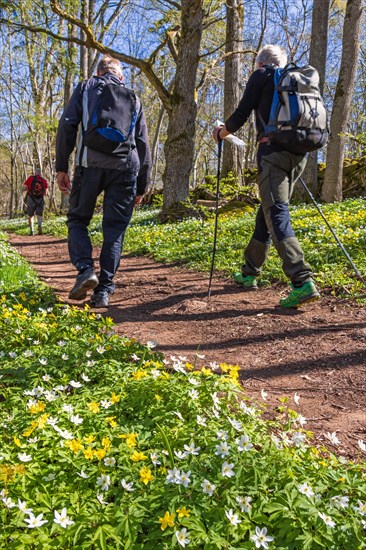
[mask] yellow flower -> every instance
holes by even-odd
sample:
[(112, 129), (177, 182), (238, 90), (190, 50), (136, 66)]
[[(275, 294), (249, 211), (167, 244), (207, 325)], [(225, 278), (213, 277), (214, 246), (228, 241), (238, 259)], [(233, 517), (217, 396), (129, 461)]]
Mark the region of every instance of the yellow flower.
[(195, 367), (192, 363), (186, 362), (186, 369), (190, 371), (194, 369)]
[(234, 370), (230, 370), (229, 375), (229, 376), (235, 383), (239, 378), (239, 374), (238, 372)]
[(130, 457), (132, 461), (136, 462), (146, 460), (149, 458), (142, 452), (134, 451)]
[(212, 371), (209, 369), (205, 367), (202, 367), (201, 371), (202, 375), (207, 377), (211, 375), (212, 375)]
[(145, 467), (143, 467), (140, 471), (140, 481), (141, 481), (146, 485), (151, 481), (155, 478), (154, 477), (151, 473), (151, 471), (149, 468)]
[(132, 378), (135, 380), (139, 380), (147, 376), (147, 373), (144, 371), (140, 369), (139, 369), (133, 373), (132, 374)]
[(227, 372), (230, 370), (231, 366), (225, 363), (221, 363), (220, 365), (222, 372), (226, 373)]
[(113, 392), (112, 391), (111, 401), (114, 405), (114, 403), (118, 403), (120, 401), (121, 397), (120, 395), (117, 395)]
[(37, 419), (37, 425), (39, 429), (43, 429), (46, 426), (47, 422), (48, 419), (50, 415), (46, 413), (42, 415)]
[(15, 435), (13, 439), (14, 439), (15, 446), (16, 445), (19, 447), (21, 447), (21, 443), (19, 439), (19, 437), (18, 439)]
[(88, 447), (83, 453), (85, 458), (91, 460), (92, 460), (94, 456), (94, 452), (92, 448), (90, 447)]
[(83, 449), (83, 445), (82, 445), (80, 440), (78, 439), (73, 439), (73, 440), (65, 442), (65, 447), (67, 447), (71, 449), (74, 453), (76, 453)]
[(45, 409), (46, 405), (40, 401), (39, 401), (35, 404), (30, 406), (29, 409), (30, 414), (37, 414), (35, 413), (41, 412)]
[(190, 510), (186, 509), (186, 507), (184, 506), (181, 508), (176, 510), (177, 513), (179, 518), (188, 517), (190, 516)]
[[(21, 434), (25, 437), (29, 437), (33, 432), (37, 426), (37, 424), (36, 423), (32, 423), (32, 425), (26, 430)], [(34, 424), (36, 425), (33, 425)]]
[[(24, 466), (24, 465), (9, 466), (5, 464), (4, 465), (0, 465), (0, 480), (3, 480), (6, 486), (8, 482), (13, 480), (15, 476), (15, 474), (20, 474), (20, 475), (24, 474), (26, 470)], [(5, 492), (5, 495), (7, 495), (7, 492)]]
[(173, 522), (175, 515), (174, 513), (171, 514), (167, 511), (164, 516), (165, 517), (159, 518), (159, 523), (161, 523), (161, 530), (165, 530), (168, 526), (171, 527), (175, 526), (174, 525), (174, 520)]
[(93, 443), (91, 442), (95, 441), (95, 437), (94, 435), (90, 435), (85, 437), (84, 436), (84, 441), (88, 444)]
[(102, 460), (106, 455), (106, 449), (102, 448), (104, 449), (99, 449), (95, 451), (94, 450), (94, 455), (98, 460)]
[(91, 402), (87, 404), (88, 409), (94, 414), (99, 412), (100, 408), (100, 404), (96, 402)]
[(162, 397), (160, 395), (156, 394), (155, 395), (155, 399), (158, 401), (162, 400)]
[(135, 447), (137, 443), (136, 442), (137, 434), (133, 433), (129, 433), (131, 434), (128, 434), (126, 440), (126, 444), (131, 448)]
[(102, 439), (102, 445), (104, 449), (109, 449), (112, 445), (112, 444), (111, 440), (107, 437), (106, 437)]
[(117, 417), (107, 417), (106, 422), (107, 420), (107, 422), (110, 426), (110, 427), (114, 428), (112, 427), (117, 427), (118, 425), (118, 424), (115, 419)]
[(165, 371), (161, 373), (161, 377), (162, 379), (166, 379), (166, 380), (170, 378), (170, 374), (167, 372)]

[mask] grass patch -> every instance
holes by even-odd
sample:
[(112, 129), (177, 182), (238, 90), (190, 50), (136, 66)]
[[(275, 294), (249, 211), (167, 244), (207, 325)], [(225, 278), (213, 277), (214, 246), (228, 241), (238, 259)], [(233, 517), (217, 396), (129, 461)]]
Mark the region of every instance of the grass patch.
[[(357, 550), (365, 547), (366, 509), (366, 463), (353, 464), (311, 444), (311, 434), (302, 428), (302, 416), (289, 403), (287, 397), (280, 398), (274, 420), (266, 421), (263, 416), (264, 408), (246, 397), (238, 383), (238, 368), (225, 364), (218, 365), (190, 364), (182, 357), (165, 358), (153, 350), (153, 344), (146, 345), (115, 335), (111, 320), (81, 309), (56, 302), (52, 293), (29, 270), (26, 279), (0, 282), (0, 334), (2, 345), (0, 356), (0, 506), (0, 548), (30, 550), (72, 549), (165, 549), (186, 547), (206, 550), (244, 548)], [(0, 249), (10, 263), (18, 260), (5, 241), (0, 240)], [(366, 445), (360, 440), (360, 454), (366, 451)]]
[[(159, 224), (157, 220), (158, 209), (142, 208), (135, 211), (125, 239), (124, 253), (134, 255), (147, 255), (161, 262), (179, 262), (191, 268), (208, 272), (211, 264), (214, 218), (213, 216), (203, 221), (192, 219), (170, 224)], [(302, 246), (307, 260), (312, 266), (318, 286), (339, 296), (365, 300), (365, 285), (354, 276), (353, 270), (316, 209), (310, 205), (291, 206), (293, 226)], [(329, 222), (346, 248), (360, 272), (366, 274), (366, 216), (365, 201), (361, 199), (353, 199), (339, 203), (323, 205), (322, 208)], [(230, 275), (239, 270), (242, 262), (243, 250), (253, 231), (255, 215), (255, 211), (247, 213), (234, 212), (220, 215), (218, 231), (218, 243), (215, 264), (217, 270), (223, 274)], [(273, 247), (263, 271), (262, 284), (286, 280), (276, 253)], [(66, 236), (67, 230), (64, 218), (55, 218), (45, 222), (45, 232), (59, 236)], [(101, 216), (95, 216), (91, 223), (90, 232), (94, 244), (100, 245), (102, 241), (101, 224)], [(0, 227), (26, 234), (28, 230), (26, 220), (2, 221)]]

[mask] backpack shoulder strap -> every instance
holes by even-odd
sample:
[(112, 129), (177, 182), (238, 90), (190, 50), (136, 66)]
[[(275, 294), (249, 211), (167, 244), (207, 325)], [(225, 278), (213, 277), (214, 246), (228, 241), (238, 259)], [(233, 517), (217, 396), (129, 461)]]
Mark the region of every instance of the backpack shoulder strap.
[[(264, 84), (264, 86), (267, 81), (268, 78), (273, 78), (274, 68), (273, 66), (269, 65), (265, 65), (264, 68), (268, 69), (271, 71), (267, 73), (267, 76)], [(263, 117), (260, 112), (258, 108), (256, 111), (256, 114), (261, 124), (262, 124), (263, 130), (263, 132), (266, 126), (266, 122), (265, 122)], [(262, 136), (264, 135), (262, 132), (258, 135)]]
[(283, 68), (276, 68), (274, 71), (274, 92), (269, 117), (268, 123), (265, 127), (266, 134), (271, 131), (276, 131), (277, 127), (276, 123), (277, 115), (280, 104), (280, 99), (278, 87), (283, 76), (285, 69)]

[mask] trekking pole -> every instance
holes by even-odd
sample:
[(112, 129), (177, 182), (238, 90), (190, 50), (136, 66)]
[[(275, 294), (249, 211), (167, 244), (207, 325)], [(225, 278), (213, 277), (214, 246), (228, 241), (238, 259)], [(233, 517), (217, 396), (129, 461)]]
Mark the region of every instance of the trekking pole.
[(308, 194), (311, 200), (315, 206), (325, 222), (343, 253), (349, 262), (358, 278), (363, 281), (364, 279), (360, 272), (357, 268), (354, 263), (344, 246), (333, 229), (330, 225), (320, 207), (315, 200), (314, 197), (301, 176), (300, 181), (302, 185)]
[(214, 267), (215, 258), (217, 242), (218, 217), (218, 206), (220, 194), (220, 175), (221, 163), (222, 143), (222, 139), (218, 138), (218, 158), (217, 173), (216, 192), (215, 215), (214, 232), (213, 247), (210, 273), (208, 293), (208, 299), (210, 299), (211, 294), (212, 282)]

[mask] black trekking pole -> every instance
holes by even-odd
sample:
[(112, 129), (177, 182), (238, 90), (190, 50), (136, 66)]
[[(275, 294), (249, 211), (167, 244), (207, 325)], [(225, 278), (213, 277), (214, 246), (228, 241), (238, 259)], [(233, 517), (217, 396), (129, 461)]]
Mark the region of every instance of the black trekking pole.
[(218, 157), (217, 174), (216, 193), (215, 214), (214, 235), (212, 257), (210, 275), (209, 282), (208, 295), (208, 299), (210, 299), (211, 293), (212, 282), (214, 267), (215, 258), (217, 242), (218, 217), (218, 208), (220, 193), (220, 176), (222, 145), (222, 139), (218, 138)]
[(315, 206), (325, 222), (343, 253), (349, 262), (358, 278), (363, 281), (364, 279), (360, 272), (357, 268), (354, 263), (344, 246), (327, 220), (323, 212), (320, 207), (315, 200), (314, 197), (301, 176), (300, 181), (302, 185), (308, 194), (311, 200)]

